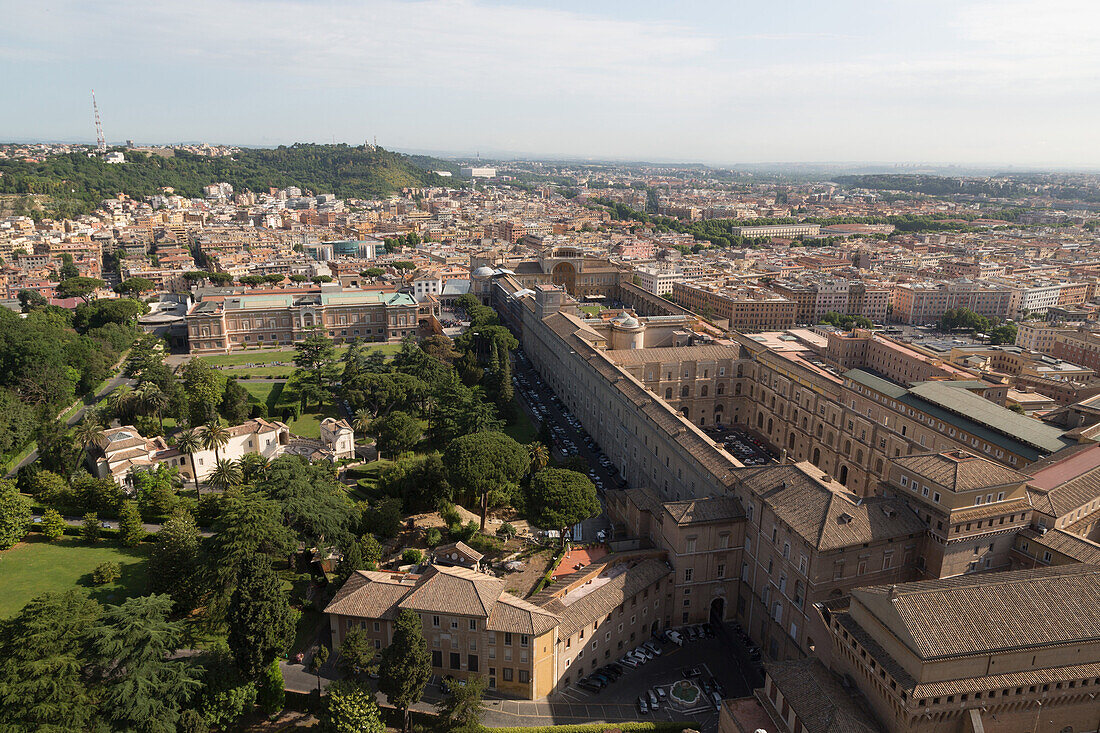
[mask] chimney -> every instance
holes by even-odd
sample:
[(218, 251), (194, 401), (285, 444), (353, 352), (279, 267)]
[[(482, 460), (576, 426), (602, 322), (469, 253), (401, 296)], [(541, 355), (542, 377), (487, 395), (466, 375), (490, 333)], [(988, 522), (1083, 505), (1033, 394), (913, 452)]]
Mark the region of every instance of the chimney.
[(786, 450), (785, 448), (781, 450), (779, 462), (782, 466), (783, 465), (787, 464), (788, 456), (787, 448)]
[(889, 592), (889, 599), (892, 601), (896, 601), (897, 597), (897, 584), (891, 584)]

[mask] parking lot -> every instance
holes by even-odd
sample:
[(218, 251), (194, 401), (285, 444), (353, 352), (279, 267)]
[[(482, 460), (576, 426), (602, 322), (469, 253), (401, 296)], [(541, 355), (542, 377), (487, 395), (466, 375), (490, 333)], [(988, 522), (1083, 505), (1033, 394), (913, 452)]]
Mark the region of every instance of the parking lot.
[[(597, 692), (581, 688), (574, 684), (540, 701), (487, 699), (483, 722), (490, 727), (513, 725), (525, 726), (590, 722), (616, 722), (636, 720), (662, 720), (691, 721), (705, 733), (713, 733), (717, 728), (718, 711), (709, 690), (716, 690), (721, 699), (751, 695), (751, 689), (742, 672), (742, 666), (723, 635), (719, 633), (713, 636), (685, 642), (682, 647), (666, 642), (660, 644), (662, 654), (634, 668), (623, 666), (623, 673)], [(650, 707), (650, 694), (659, 701), (656, 710)], [(645, 713), (641, 712), (639, 701), (644, 696), (646, 700)], [(683, 699), (673, 699), (673, 687)]]
[(735, 457), (747, 466), (765, 465), (776, 461), (777, 457), (771, 450), (764, 441), (741, 429), (729, 426), (715, 425), (704, 429), (712, 439), (724, 445), (726, 451)]

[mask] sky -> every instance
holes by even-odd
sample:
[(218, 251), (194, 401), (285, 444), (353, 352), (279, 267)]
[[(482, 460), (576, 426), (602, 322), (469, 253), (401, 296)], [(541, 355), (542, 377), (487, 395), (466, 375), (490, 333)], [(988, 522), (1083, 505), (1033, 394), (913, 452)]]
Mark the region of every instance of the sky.
[(0, 140), (95, 140), (90, 91), (95, 89), (107, 140), (158, 143), (189, 141), (267, 146), (299, 141), (360, 143), (375, 139), (388, 149), (508, 156), (735, 163), (861, 161), (1100, 168), (1100, 4), (1094, 0), (887, 0), (657, 1), (320, 0), (0, 0)]

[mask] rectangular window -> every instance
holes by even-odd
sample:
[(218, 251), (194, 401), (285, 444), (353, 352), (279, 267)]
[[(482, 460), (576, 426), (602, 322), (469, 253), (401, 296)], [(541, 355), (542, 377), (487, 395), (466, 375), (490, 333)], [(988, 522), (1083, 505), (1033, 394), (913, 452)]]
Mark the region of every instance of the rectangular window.
[(528, 683), (530, 680), (530, 675), (529, 671), (521, 669), (518, 673), (518, 681), (521, 683)]
[(513, 668), (509, 668), (505, 667), (507, 668), (502, 668), (502, 679), (509, 682), (513, 680)]
[(442, 668), (443, 664), (442, 659), (442, 651), (432, 650), (432, 666), (436, 668)]
[(449, 661), (450, 669), (455, 670), (461, 669), (461, 661), (459, 653), (451, 652), (449, 655)]
[(693, 576), (693, 569), (689, 568), (685, 570), (684, 576), (685, 582), (692, 582)]
[(479, 669), (479, 659), (478, 655), (468, 654), (467, 657), (467, 667), (470, 672), (477, 672)]

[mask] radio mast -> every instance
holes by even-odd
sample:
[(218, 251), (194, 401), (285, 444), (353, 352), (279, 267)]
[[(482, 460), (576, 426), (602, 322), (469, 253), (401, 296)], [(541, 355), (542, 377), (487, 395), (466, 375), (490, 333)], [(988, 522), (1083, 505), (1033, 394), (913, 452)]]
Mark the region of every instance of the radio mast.
[(107, 147), (101, 123), (100, 116), (94, 94), (94, 88), (92, 94), (93, 109), (97, 140), (97, 149), (99, 153), (106, 153)]

